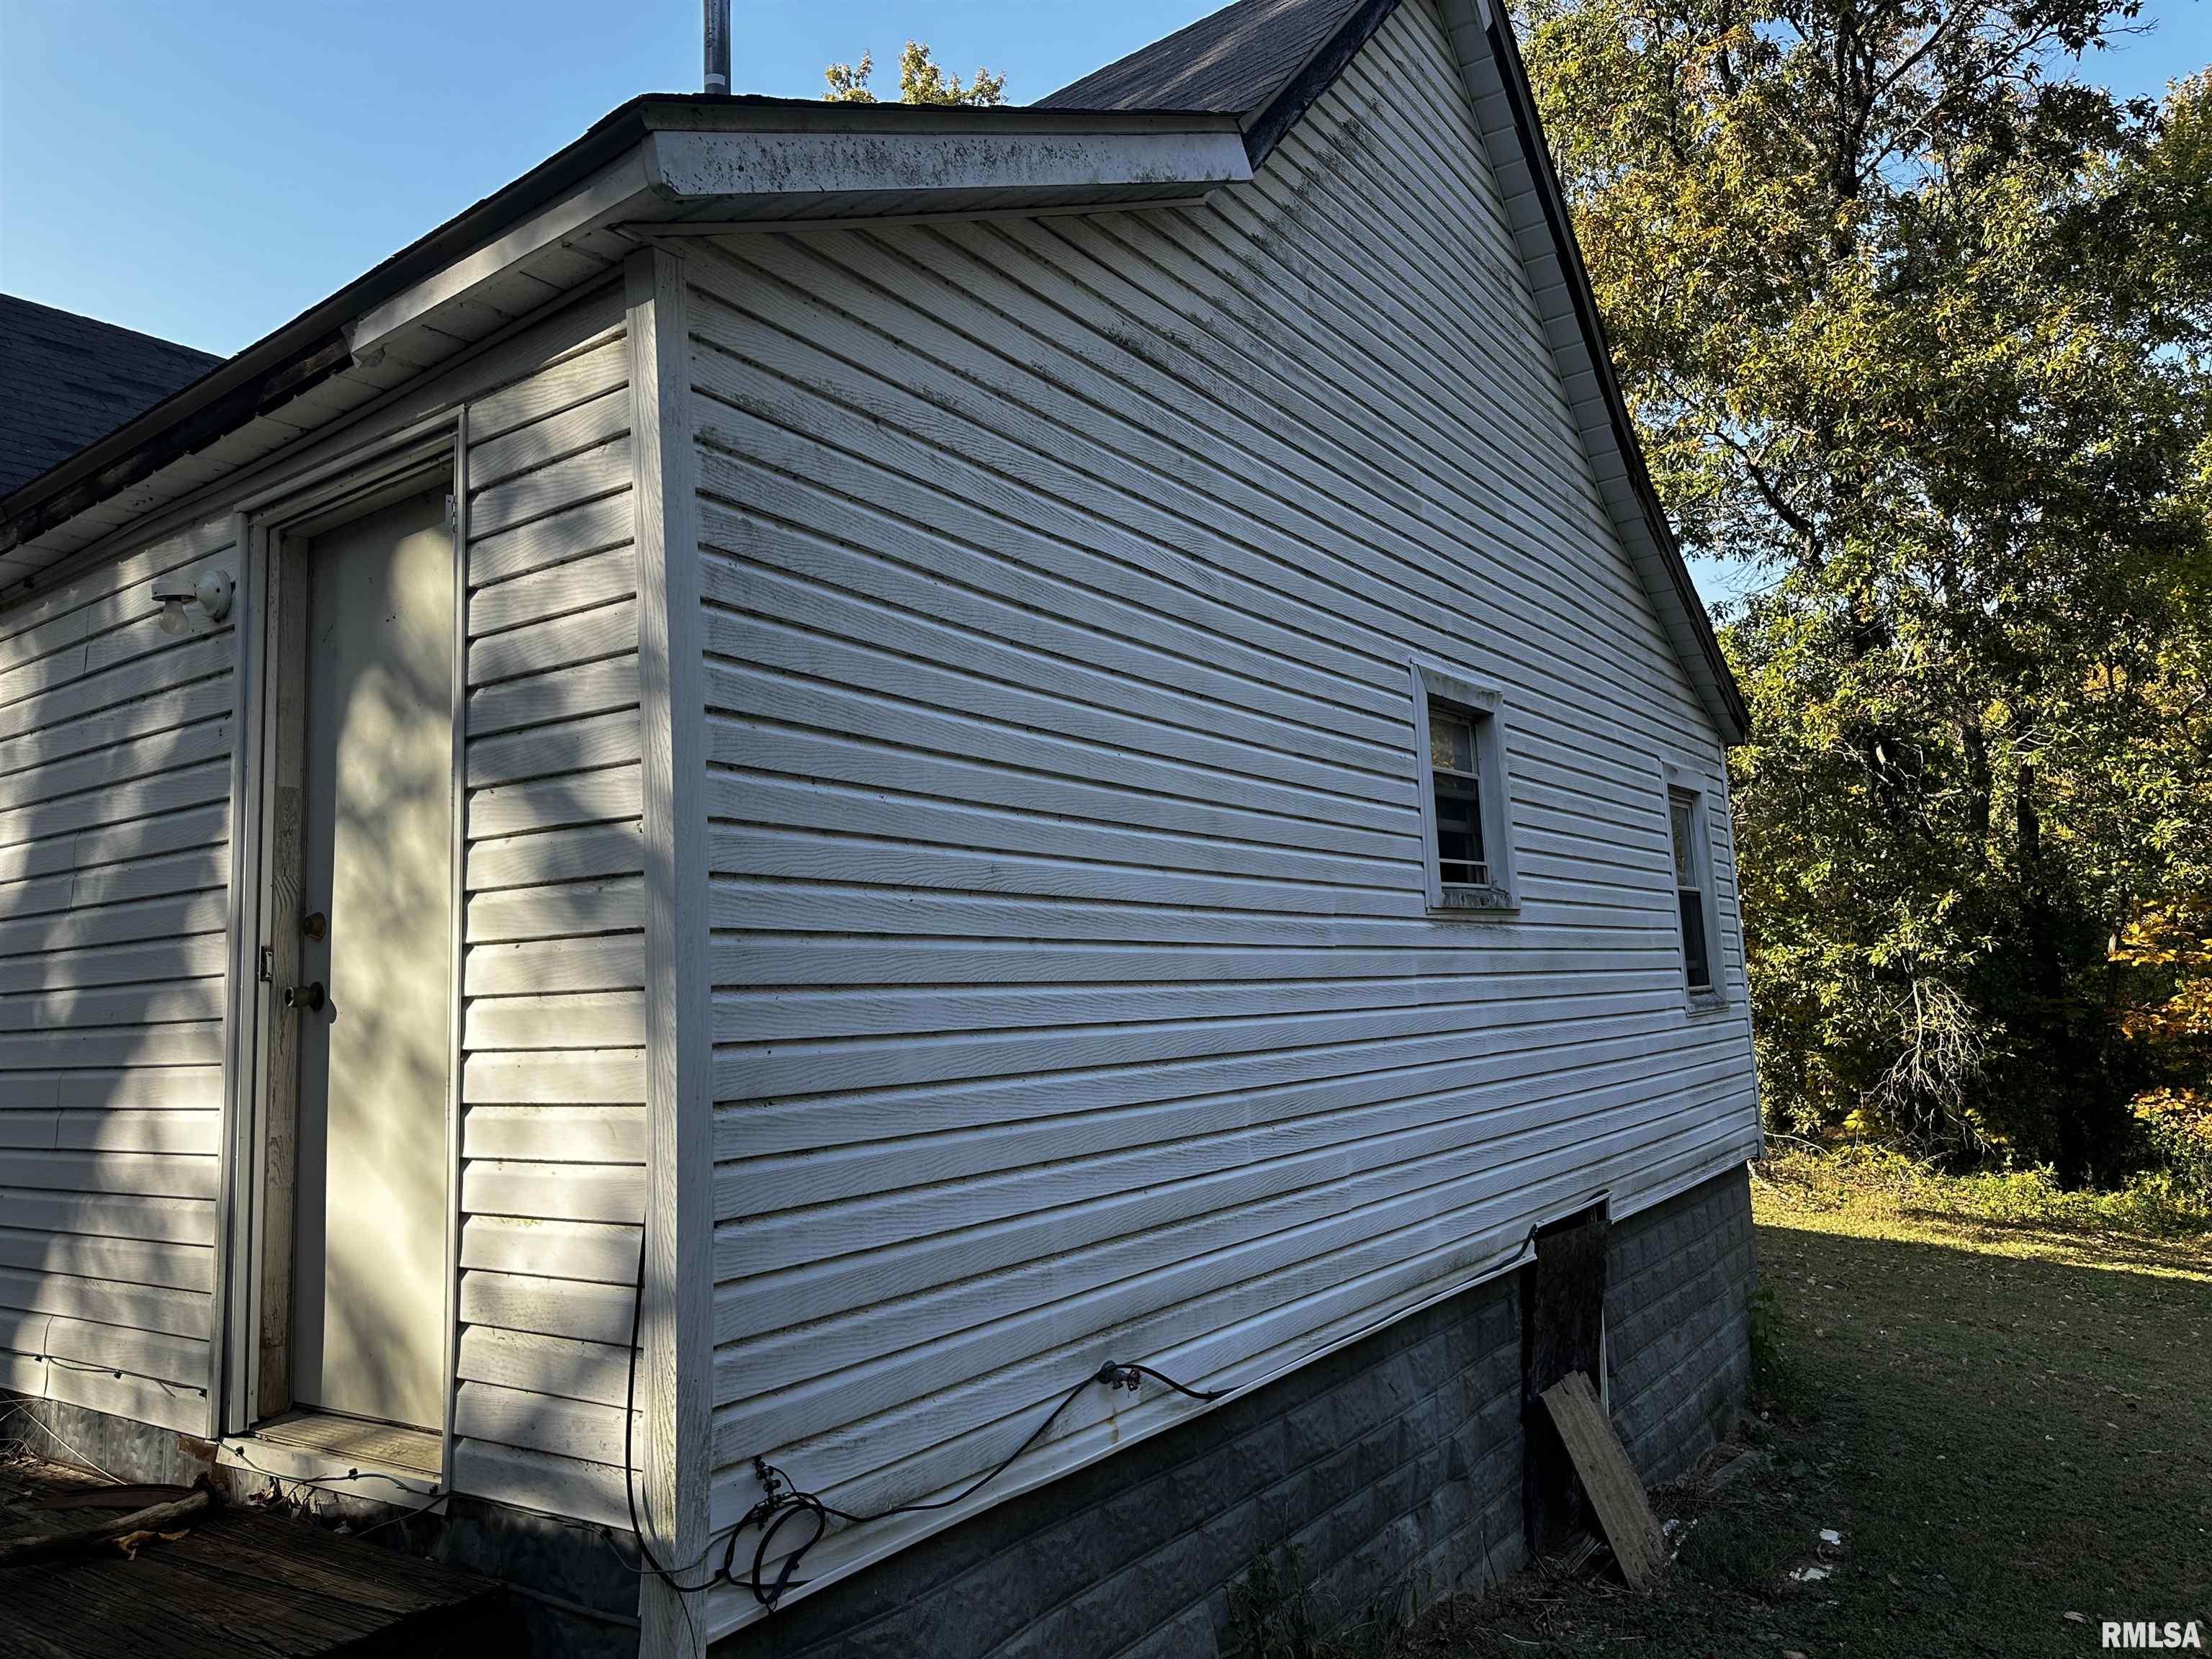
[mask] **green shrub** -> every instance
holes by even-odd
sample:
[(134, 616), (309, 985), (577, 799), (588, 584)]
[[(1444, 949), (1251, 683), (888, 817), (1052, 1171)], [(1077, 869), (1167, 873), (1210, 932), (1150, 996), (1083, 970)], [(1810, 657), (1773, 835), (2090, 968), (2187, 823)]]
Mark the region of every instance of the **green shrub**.
[(2077, 1190), (2063, 1188), (2046, 1164), (1949, 1174), (1935, 1163), (1881, 1147), (1848, 1145), (1824, 1150), (1799, 1143), (1778, 1152), (1760, 1165), (1762, 1176), (1792, 1205), (1817, 1212), (1864, 1208), (2003, 1225), (2030, 1226), (2089, 1234), (2113, 1231), (2170, 1236), (2212, 1231), (2212, 1163), (2191, 1164), (2191, 1158), (2212, 1156), (2212, 1146), (2201, 1152), (2186, 1142), (2172, 1160), (2157, 1164), (2117, 1190)]
[(2166, 1203), (2212, 1212), (2212, 1100), (2190, 1091), (2162, 1091), (2138, 1097), (2133, 1111), (2145, 1145), (2145, 1170), (2136, 1182)]

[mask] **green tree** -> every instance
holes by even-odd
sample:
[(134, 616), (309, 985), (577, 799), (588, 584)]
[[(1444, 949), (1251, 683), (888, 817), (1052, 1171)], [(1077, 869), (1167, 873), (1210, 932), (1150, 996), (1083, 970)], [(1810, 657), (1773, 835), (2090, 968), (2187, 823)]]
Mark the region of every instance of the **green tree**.
[(1797, 1127), (1839, 1126), (1967, 1155), (1995, 1150), (2056, 1162), (2069, 1181), (2116, 1173), (2131, 1147), (2127, 1103), (2181, 1060), (2130, 1040), (2129, 1011), (2171, 991), (2174, 965), (2132, 957), (2120, 943), (2145, 916), (2192, 913), (2212, 891), (2211, 536), (2212, 151), (2203, 79), (2177, 86), (2162, 105), (2122, 102), (2073, 74), (2080, 58), (2132, 27), (2136, 0), (1527, 0), (1528, 59), (1623, 381), (1661, 492), (1690, 550), (1755, 569), (1764, 585), (1723, 618), (1757, 730), (1731, 762), (1763, 1089), (1771, 1114)]
[[(963, 84), (957, 76), (947, 76), (933, 59), (928, 45), (910, 40), (903, 46), (900, 64), (900, 101), (908, 104), (993, 106), (1005, 103), (1005, 78), (979, 66), (971, 82)], [(824, 101), (878, 102), (871, 85), (874, 69), (872, 53), (865, 52), (857, 64), (833, 63), (824, 71), (829, 88)]]

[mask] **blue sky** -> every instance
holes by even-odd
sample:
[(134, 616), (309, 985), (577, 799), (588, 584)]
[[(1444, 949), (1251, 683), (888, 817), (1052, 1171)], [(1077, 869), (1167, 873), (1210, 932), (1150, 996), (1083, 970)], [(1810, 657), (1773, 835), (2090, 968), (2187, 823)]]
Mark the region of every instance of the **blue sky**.
[[(0, 289), (222, 353), (238, 350), (565, 143), (605, 112), (641, 91), (695, 89), (700, 68), (698, 0), (536, 0), (528, 5), (473, 0), (223, 0), (188, 5), (140, 0), (0, 0)], [(931, 42), (941, 64), (965, 76), (979, 62), (1007, 76), (1009, 96), (1025, 102), (1213, 9), (1216, 0), (734, 0), (734, 79), (739, 90), (816, 96), (825, 63), (875, 51), (880, 89), (895, 94), (897, 49), (910, 34)], [(2091, 72), (2128, 94), (2151, 93), (2212, 61), (2212, 0), (2148, 0), (2151, 33), (2092, 60)], [(1732, 586), (1719, 572), (1698, 571), (1709, 595)]]
[[(700, 72), (700, 0), (538, 0), (528, 5), (473, 0), (206, 0), (192, 4), (0, 0), (0, 289), (218, 352), (236, 351), (574, 137), (609, 110), (642, 91), (696, 91)], [(875, 51), (878, 89), (896, 96), (897, 51), (912, 33), (964, 78), (979, 61), (1009, 76), (1009, 96), (1027, 101), (1212, 9), (1217, 0), (1123, 0), (1041, 4), (1035, 0), (734, 0), (733, 78), (740, 91), (817, 96), (824, 64)]]
[[(699, 76), (698, 0), (538, 0), (527, 5), (473, 0), (222, 0), (197, 4), (0, 0), (0, 289), (218, 352), (236, 351), (568, 141), (611, 108), (642, 90), (692, 90)], [(1008, 76), (1010, 96), (1024, 102), (1212, 9), (1215, 0), (734, 0), (734, 78), (741, 89), (798, 96), (819, 93), (823, 64), (870, 47), (894, 69), (877, 84), (895, 92), (898, 45), (916, 34), (963, 76), (979, 62)], [(2093, 65), (2126, 91), (2152, 91), (2212, 60), (2212, 0), (2151, 0), (2157, 31)]]

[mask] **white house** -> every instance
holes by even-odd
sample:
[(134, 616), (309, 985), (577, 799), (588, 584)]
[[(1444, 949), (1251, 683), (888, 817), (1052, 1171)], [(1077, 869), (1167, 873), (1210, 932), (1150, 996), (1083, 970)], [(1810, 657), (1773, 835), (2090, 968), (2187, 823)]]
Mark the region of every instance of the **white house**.
[[(1745, 714), (1635, 447), (1507, 25), (1484, 0), (1246, 0), (1029, 108), (933, 108), (651, 95), (0, 505), (0, 1382), (118, 1461), (279, 1476), (423, 1510), (422, 1546), (506, 1571), (538, 1601), (542, 1644), (683, 1652), (1210, 1653), (1231, 1579), (1287, 1547), (1327, 1607), (1479, 1585), (1572, 1515), (1526, 1400), (1565, 1369), (1594, 1370), (1645, 1474), (1677, 1472), (1708, 1443), (1741, 1389), (1751, 1261), (1743, 1163), (1759, 1146), (1723, 756)], [(634, 1508), (668, 1582), (624, 1565)]]

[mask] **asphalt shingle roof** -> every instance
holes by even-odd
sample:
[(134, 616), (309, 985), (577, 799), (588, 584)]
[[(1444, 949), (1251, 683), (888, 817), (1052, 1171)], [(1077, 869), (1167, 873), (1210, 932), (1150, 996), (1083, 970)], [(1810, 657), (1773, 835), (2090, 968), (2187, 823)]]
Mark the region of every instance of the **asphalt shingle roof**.
[(159, 338), (9, 295), (0, 295), (0, 497), (8, 495), (214, 368), (222, 358)]
[(1362, 0), (1240, 0), (1077, 81), (1038, 101), (1042, 107), (1109, 111), (1183, 111), (1252, 116), (1266, 109), (1358, 7)]

